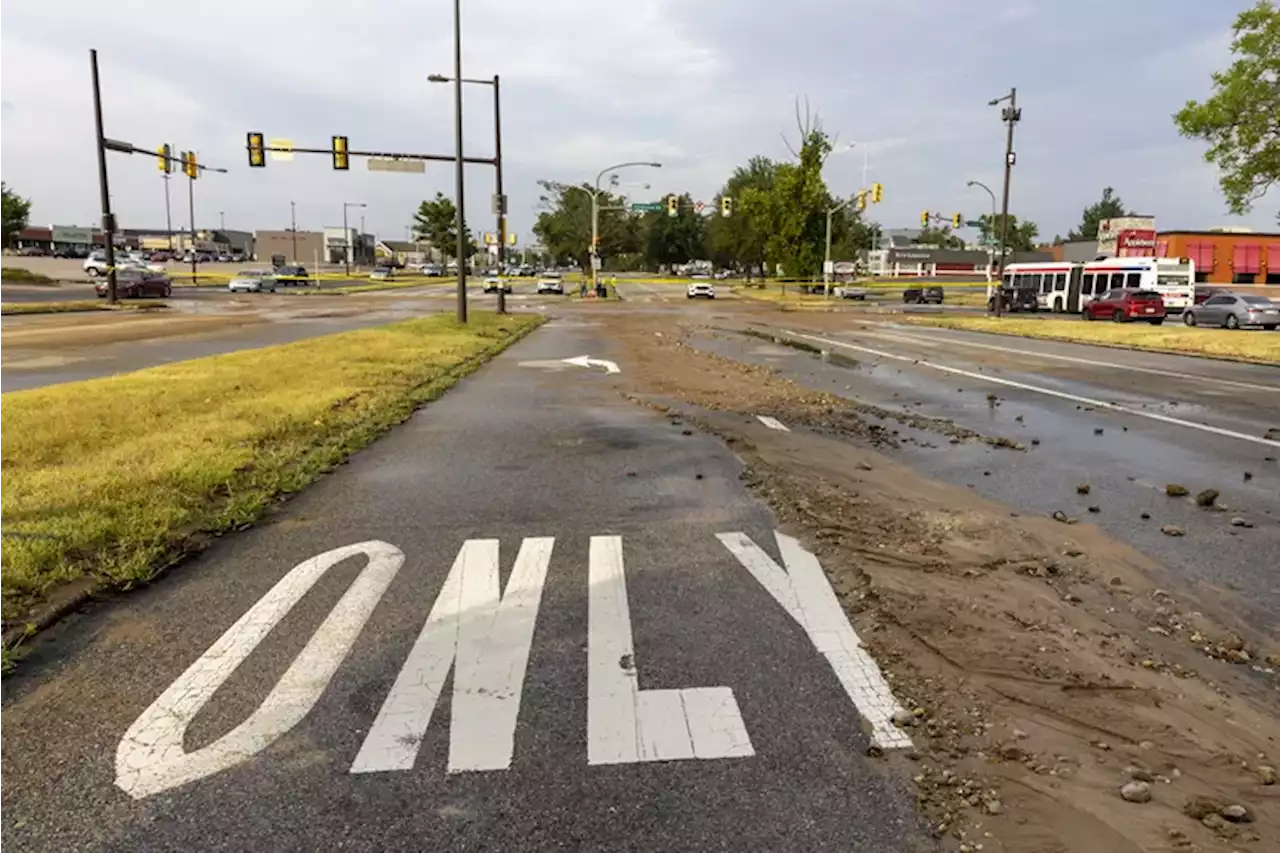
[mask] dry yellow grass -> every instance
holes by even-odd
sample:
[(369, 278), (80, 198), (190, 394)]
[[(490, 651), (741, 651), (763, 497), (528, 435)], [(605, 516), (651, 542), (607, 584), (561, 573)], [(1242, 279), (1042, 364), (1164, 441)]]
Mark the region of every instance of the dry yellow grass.
[(1192, 355), (1202, 355), (1258, 362), (1280, 363), (1280, 333), (1276, 332), (1191, 328), (1184, 327), (1177, 318), (1170, 318), (1162, 327), (1139, 323), (1088, 322), (1083, 321), (1026, 317), (976, 317), (907, 315), (901, 319), (909, 323), (975, 331)]
[(469, 326), (459, 326), (449, 315), (434, 315), (377, 328), (348, 332), (277, 346), (176, 363), (118, 376), (5, 394), (3, 410), (2, 514), (5, 538), (0, 570), (4, 618), (22, 620), (51, 586), (88, 577), (92, 584), (127, 588), (189, 551), (199, 532), (222, 531), (254, 520), (279, 495), (293, 492), (440, 393), (488, 358), (540, 323), (541, 317), (475, 314)]

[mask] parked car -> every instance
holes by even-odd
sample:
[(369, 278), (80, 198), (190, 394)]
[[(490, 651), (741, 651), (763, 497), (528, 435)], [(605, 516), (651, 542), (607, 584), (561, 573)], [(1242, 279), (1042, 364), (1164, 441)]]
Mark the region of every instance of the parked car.
[(512, 286), (510, 282), (495, 276), (489, 276), (484, 279), (483, 292), (487, 294), (500, 292), (507, 293), (512, 293)]
[(422, 272), (425, 276), (432, 277), (439, 277), (443, 275), (443, 271), (439, 264), (429, 263), (423, 265)]
[(302, 265), (282, 265), (273, 269), (271, 277), (278, 286), (304, 286), (310, 283), (308, 271)]
[[(836, 287), (835, 293), (839, 298), (846, 299), (865, 300), (870, 292), (865, 288), (852, 285), (841, 285)], [(938, 301), (941, 303), (942, 299), (940, 294)]]
[(707, 277), (703, 276), (700, 280), (693, 280), (687, 287), (687, 299), (701, 298), (715, 299), (715, 287)]
[(537, 294), (550, 293), (564, 295), (564, 285), (561, 273), (550, 272), (545, 274), (538, 279), (536, 288)]
[[(167, 276), (144, 268), (117, 269), (116, 276), (117, 298), (139, 298), (152, 297), (167, 298), (171, 296), (172, 288), (171, 282)], [(95, 285), (97, 296), (101, 298), (107, 297), (109, 288), (109, 280), (102, 280)]]
[(903, 291), (903, 304), (924, 304), (929, 303), (942, 305), (944, 301), (944, 290), (941, 286), (932, 285), (928, 286), (910, 286)]
[(390, 280), (393, 276), (393, 269), (388, 266), (377, 266), (370, 274), (370, 280), (375, 281), (385, 281)]
[(49, 251), (43, 247), (37, 246), (24, 246), (19, 251), (19, 255), (25, 257), (40, 257), (49, 255)]
[(82, 266), (84, 271), (91, 277), (99, 277), (107, 274), (108, 269), (105, 252), (99, 251), (93, 251), (85, 260)]
[[(1029, 312), (1033, 313), (1039, 310), (1037, 290), (1028, 288), (1001, 288), (1000, 292), (1002, 296), (1002, 310), (1012, 313)], [(987, 311), (995, 311), (994, 294), (988, 300)]]
[(1162, 297), (1157, 292), (1128, 288), (1109, 290), (1085, 306), (1082, 313), (1085, 320), (1111, 319), (1116, 322), (1126, 322), (1140, 320), (1146, 321), (1154, 325), (1159, 325), (1164, 322), (1166, 311)]
[(229, 292), (274, 292), (276, 288), (276, 279), (270, 274), (262, 270), (245, 270), (239, 272), (229, 281), (228, 288)]
[(1229, 329), (1236, 329), (1248, 326), (1259, 326), (1270, 331), (1280, 327), (1280, 305), (1263, 296), (1250, 294), (1245, 295), (1228, 292), (1223, 292), (1212, 296), (1202, 303), (1186, 309), (1183, 314), (1183, 321), (1186, 326), (1209, 325), (1219, 325)]

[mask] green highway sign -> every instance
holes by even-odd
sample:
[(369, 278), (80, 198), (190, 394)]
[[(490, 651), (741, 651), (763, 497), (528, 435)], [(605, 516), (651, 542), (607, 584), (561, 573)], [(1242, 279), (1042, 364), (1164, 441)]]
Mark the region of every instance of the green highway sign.
[(981, 228), (983, 225), (982, 221), (968, 220), (964, 223), (967, 227), (974, 228)]
[(645, 203), (632, 203), (629, 209), (633, 212), (658, 212), (664, 209), (663, 202), (647, 202)]

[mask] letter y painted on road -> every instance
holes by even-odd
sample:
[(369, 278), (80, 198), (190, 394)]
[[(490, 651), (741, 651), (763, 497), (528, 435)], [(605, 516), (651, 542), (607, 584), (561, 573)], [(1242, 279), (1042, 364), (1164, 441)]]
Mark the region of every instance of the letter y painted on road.
[[(297, 565), (233, 625), (134, 722), (120, 742), (116, 756), (116, 784), (136, 800), (216, 773), (255, 756), (305, 717), (329, 683), (375, 607), (406, 558), (399, 549), (387, 543), (374, 540), (333, 549)], [(331, 567), (357, 554), (368, 556), (367, 564), (262, 703), (245, 721), (212, 743), (189, 753), (182, 745), (187, 727), (220, 687)]]

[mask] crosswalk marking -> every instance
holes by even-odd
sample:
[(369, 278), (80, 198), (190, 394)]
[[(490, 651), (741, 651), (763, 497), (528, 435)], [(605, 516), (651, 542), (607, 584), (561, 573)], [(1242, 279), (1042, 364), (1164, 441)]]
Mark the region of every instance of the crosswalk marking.
[[(254, 756), (296, 725), (311, 709), (346, 656), (370, 614), (403, 563), (405, 554), (386, 542), (368, 541), (331, 550), (297, 565), (235, 623), (135, 721), (118, 744), (116, 759), (116, 784), (129, 795), (138, 799), (217, 773)], [(367, 564), (263, 702), (246, 720), (211, 744), (187, 753), (182, 742), (189, 724), (236, 669), (331, 567), (357, 554), (368, 556)]]
[(639, 687), (626, 591), (621, 536), (592, 536), (589, 544), (588, 707), (588, 763), (592, 765), (658, 761), (744, 757), (755, 755), (731, 689), (726, 687), (643, 690)]
[(468, 540), (459, 553), (418, 638), (349, 771), (363, 773), (411, 769), (451, 666), (455, 668), (450, 733), (449, 772), (500, 770), (510, 766), (525, 673), (534, 628), (554, 538), (524, 539), (504, 595), (499, 599), (499, 540)]
[(884, 748), (911, 747), (910, 738), (892, 722), (893, 715), (902, 710), (874, 660), (862, 647), (816, 557), (802, 547), (796, 539), (775, 531), (778, 548), (786, 568), (780, 566), (743, 533), (716, 534), (722, 543), (804, 630), (818, 651), (824, 656), (861, 715), (871, 724), (873, 744)]

